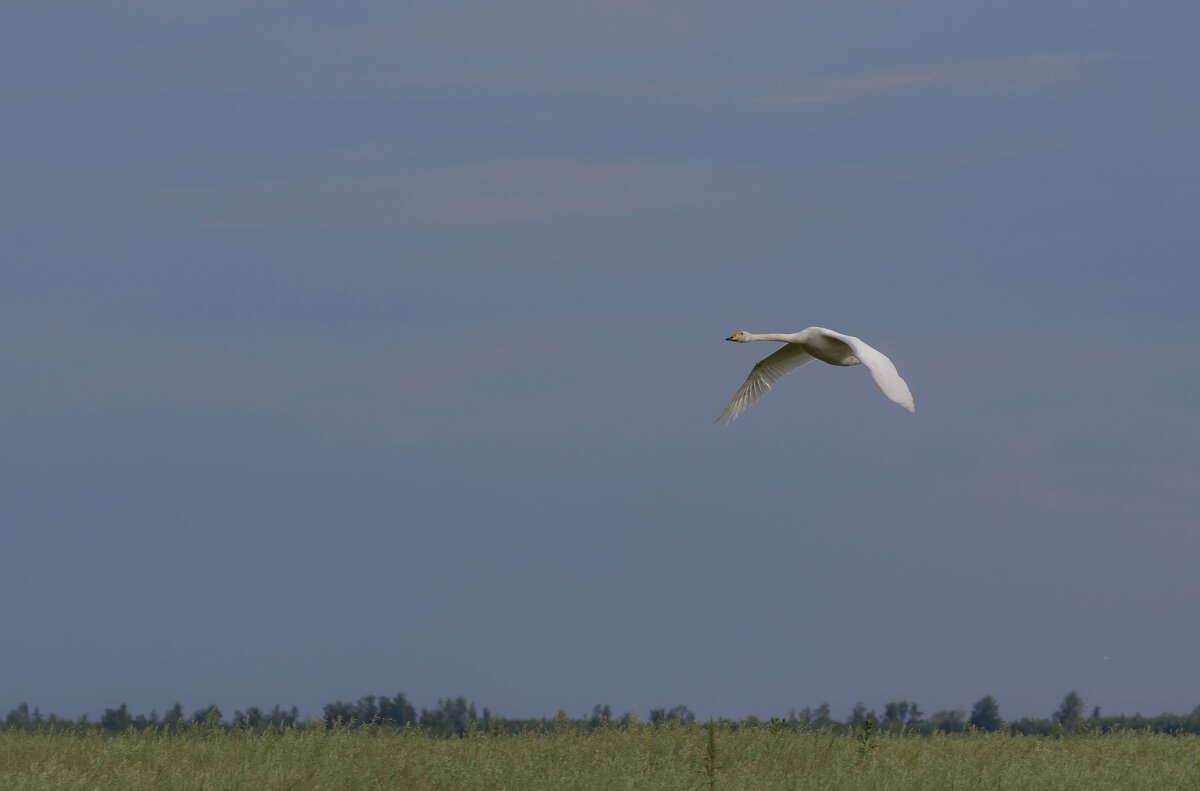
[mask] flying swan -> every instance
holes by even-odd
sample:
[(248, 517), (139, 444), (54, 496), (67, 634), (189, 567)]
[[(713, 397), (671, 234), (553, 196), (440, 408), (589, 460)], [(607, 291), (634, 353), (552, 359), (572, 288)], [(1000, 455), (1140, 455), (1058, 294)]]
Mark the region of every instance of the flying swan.
[(756, 334), (743, 331), (737, 332), (725, 340), (743, 343), (754, 341), (769, 341), (784, 342), (784, 346), (757, 363), (717, 420), (729, 424), (752, 404), (768, 392), (772, 384), (814, 359), (838, 366), (865, 365), (879, 388), (887, 398), (915, 413), (913, 397), (908, 387), (889, 358), (858, 338), (819, 327), (810, 327), (799, 332), (788, 334)]

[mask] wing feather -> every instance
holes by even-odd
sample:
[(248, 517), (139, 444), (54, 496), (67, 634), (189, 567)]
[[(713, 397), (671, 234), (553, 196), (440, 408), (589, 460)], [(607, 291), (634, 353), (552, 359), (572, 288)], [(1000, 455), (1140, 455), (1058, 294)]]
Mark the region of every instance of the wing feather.
[(855, 355), (871, 374), (876, 384), (886, 397), (910, 411), (916, 412), (913, 397), (905, 381), (899, 374), (895, 366), (887, 356), (856, 337), (846, 335), (829, 330), (824, 330), (825, 334), (838, 339), (849, 345)]
[(756, 363), (748, 376), (719, 417), (718, 421), (728, 424), (771, 389), (771, 385), (815, 358), (798, 345), (787, 343), (783, 347)]

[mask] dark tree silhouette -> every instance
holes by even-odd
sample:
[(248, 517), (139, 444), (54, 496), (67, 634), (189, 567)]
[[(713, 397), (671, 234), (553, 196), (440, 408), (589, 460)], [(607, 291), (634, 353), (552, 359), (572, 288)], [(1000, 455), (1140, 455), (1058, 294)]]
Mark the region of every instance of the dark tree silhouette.
[(394, 698), (380, 697), (378, 711), (381, 720), (391, 722), (397, 725), (406, 725), (416, 723), (418, 715), (414, 706), (408, 702), (404, 694), (400, 691)]
[(687, 723), (695, 722), (695, 715), (685, 705), (678, 705), (669, 710), (661, 708), (652, 709), (650, 713), (650, 722), (654, 724), (660, 724), (676, 720)]
[(867, 719), (874, 721), (878, 721), (878, 717), (873, 710), (868, 711), (864, 703), (859, 701), (854, 706), (847, 722), (851, 726), (856, 727), (862, 722)]
[(111, 731), (125, 731), (132, 723), (132, 718), (127, 708), (126, 704), (122, 703), (118, 709), (106, 708), (100, 720), (100, 724), (103, 729)]
[(906, 724), (911, 727), (919, 721), (922, 714), (916, 702), (900, 701), (886, 703), (881, 725), (886, 729), (893, 729), (898, 727), (902, 724)]
[(23, 702), (15, 708), (9, 711), (5, 719), (5, 724), (9, 727), (21, 726), (29, 724), (31, 720), (28, 703)]
[(969, 721), (973, 726), (981, 730), (993, 731), (999, 728), (1002, 722), (999, 713), (997, 702), (990, 694), (975, 702)]
[(438, 699), (438, 708), (431, 710), (422, 708), (420, 716), (420, 726), (429, 728), (432, 734), (441, 736), (460, 735), (465, 734), (468, 722), (478, 719), (474, 703), (468, 703), (465, 697)]
[(162, 722), (167, 728), (172, 730), (180, 727), (185, 722), (185, 717), (182, 706), (180, 702), (176, 702), (172, 708), (168, 710), (163, 717)]
[(823, 728), (832, 725), (831, 708), (829, 702), (824, 702), (818, 706), (815, 710), (806, 707), (798, 714), (798, 720), (809, 723), (812, 727)]
[(958, 732), (964, 730), (964, 719), (965, 715), (962, 710), (955, 709), (953, 710), (944, 710), (936, 712), (930, 717), (930, 722), (935, 729), (948, 733)]
[(1064, 698), (1059, 708), (1053, 716), (1056, 721), (1065, 726), (1069, 726), (1076, 723), (1081, 719), (1084, 709), (1084, 703), (1082, 699), (1075, 690), (1071, 690)]

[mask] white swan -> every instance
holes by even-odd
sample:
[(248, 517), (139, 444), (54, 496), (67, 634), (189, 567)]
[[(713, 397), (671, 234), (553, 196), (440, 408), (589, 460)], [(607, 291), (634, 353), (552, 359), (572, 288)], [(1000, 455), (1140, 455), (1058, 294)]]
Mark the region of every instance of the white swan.
[(865, 365), (877, 385), (886, 397), (910, 411), (916, 412), (912, 394), (890, 359), (858, 338), (819, 327), (810, 327), (797, 333), (785, 334), (756, 334), (740, 331), (726, 339), (733, 342), (770, 341), (784, 342), (784, 346), (757, 363), (718, 419), (726, 424), (734, 420), (753, 403), (769, 391), (771, 384), (814, 359), (840, 366)]

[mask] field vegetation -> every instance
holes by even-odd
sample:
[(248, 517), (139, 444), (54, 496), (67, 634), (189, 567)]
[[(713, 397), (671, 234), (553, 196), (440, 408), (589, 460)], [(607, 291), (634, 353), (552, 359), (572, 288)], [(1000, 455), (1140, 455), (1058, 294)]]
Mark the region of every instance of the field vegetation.
[(1082, 725), (1051, 736), (1013, 734), (1011, 729), (918, 735), (900, 727), (884, 733), (868, 719), (853, 729), (816, 728), (783, 720), (751, 723), (639, 722), (589, 724), (560, 717), (518, 732), (471, 723), (461, 736), (444, 739), (419, 726), (329, 724), (317, 719), (304, 726), (223, 727), (216, 719), (176, 728), (163, 726), (112, 732), (81, 726), (9, 728), (0, 733), (0, 787), (7, 789), (211, 789), (234, 788), (345, 789), (376, 788), (429, 789), (860, 789), (1200, 789), (1200, 736), (1114, 729), (1103, 733)]

